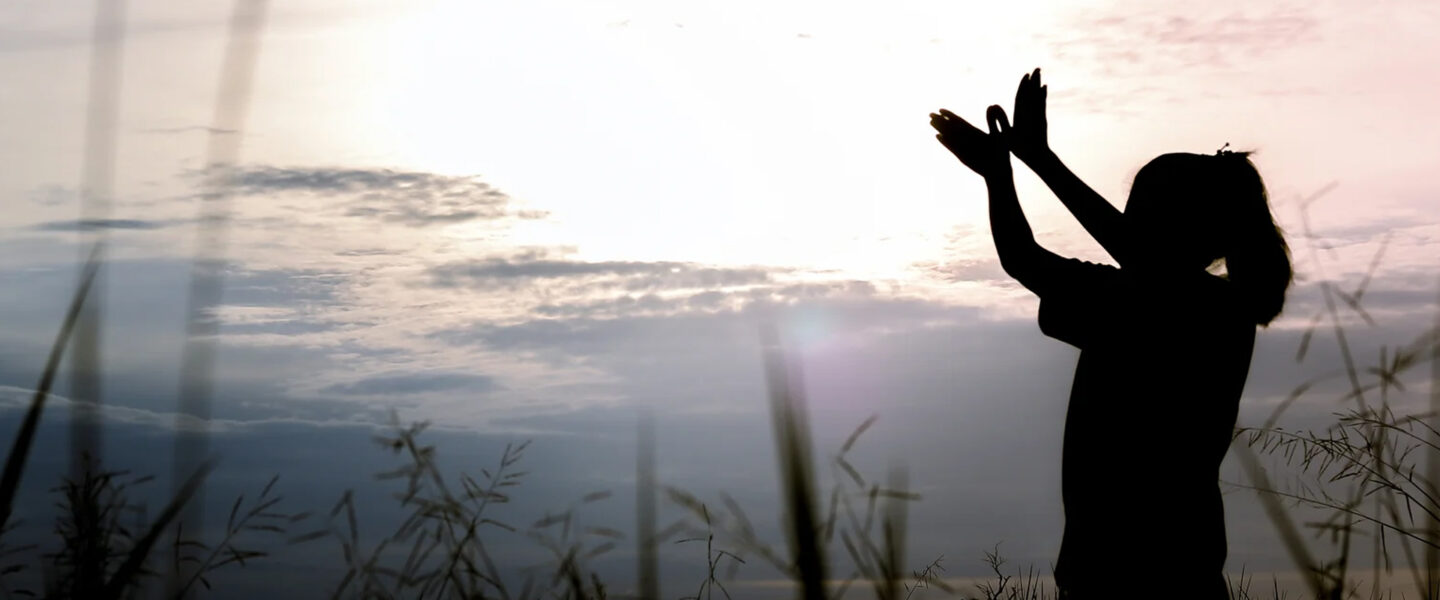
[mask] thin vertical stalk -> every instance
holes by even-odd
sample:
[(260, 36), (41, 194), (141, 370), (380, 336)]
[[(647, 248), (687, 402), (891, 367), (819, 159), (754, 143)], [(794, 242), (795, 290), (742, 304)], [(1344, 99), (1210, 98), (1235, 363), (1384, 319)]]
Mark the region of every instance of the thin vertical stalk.
[[(197, 245), (191, 272), (186, 319), (186, 337), (182, 359), (172, 481), (177, 495), (190, 472), (196, 471), (209, 454), (208, 423), (212, 413), (213, 390), (212, 381), (218, 324), (214, 312), (221, 302), (229, 220), (231, 216), (230, 190), (233, 171), (239, 159), (240, 139), (248, 109), (259, 46), (259, 36), (268, 7), (268, 0), (236, 0), (230, 19), (227, 42), (223, 56), (213, 120), (207, 140), (204, 192), (201, 196)], [(176, 522), (183, 531), (204, 532), (202, 519), (204, 500), (203, 489), (196, 489)], [(171, 596), (178, 593), (189, 576), (176, 555), (168, 586)]]
[(14, 501), (43, 411), (61, 361), (95, 277), (99, 263), (95, 259), (99, 249), (95, 249), (83, 268), (80, 284), (73, 296), (65, 317), (54, 341), (25, 417), (13, 441), (3, 472), (0, 476), (0, 534), (5, 531), (14, 506)]
[(656, 531), (655, 435), (653, 414), (647, 411), (640, 414), (637, 436), (637, 472), (636, 499), (638, 575), (638, 596), (640, 600), (659, 600), (658, 571), (658, 558)]
[[(82, 304), (77, 317), (69, 365), (70, 395), (70, 471), (72, 481), (89, 481), (91, 472), (102, 472), (100, 407), (103, 400), (102, 319), (104, 280), (103, 267), (108, 240), (107, 228), (113, 206), (125, 7), (125, 0), (98, 0), (93, 24), (79, 212), (79, 230), (86, 253), (79, 258), (87, 264), (93, 261), (95, 270), (82, 273), (82, 284), (94, 298)], [(78, 494), (72, 507), (75, 531), (74, 565), (68, 574), (76, 597), (94, 597), (104, 585), (107, 552), (99, 498), (91, 494)]]
[[(94, 260), (97, 266), (103, 266), (108, 242), (107, 223), (113, 213), (113, 205), (123, 41), (126, 0), (98, 0), (93, 24), (79, 212), (79, 226), (85, 249), (81, 261)], [(89, 285), (96, 298), (84, 304), (78, 318), (70, 363), (71, 433), (71, 477), (77, 481), (84, 480), (84, 471), (90, 464), (99, 469), (100, 433), (98, 409), (103, 399), (101, 338), (104, 279), (102, 268), (93, 275), (95, 281)]]
[(784, 503), (787, 509), (787, 530), (795, 573), (800, 584), (800, 597), (806, 600), (826, 600), (825, 562), (818, 534), (811, 442), (806, 415), (801, 373), (798, 366), (789, 363), (773, 324), (767, 324), (761, 328), (774, 430)]
[[(1437, 297), (1436, 318), (1428, 341), (1431, 361), (1429, 411), (1426, 417), (1428, 443), (1434, 448), (1440, 447), (1440, 297)], [(1436, 550), (1440, 542), (1440, 520), (1433, 514), (1428, 514), (1426, 521), (1425, 532), (1428, 543), (1425, 550), (1425, 586), (1423, 597), (1427, 599), (1440, 598), (1440, 550)], [(1428, 452), (1426, 465), (1427, 481), (1433, 484), (1440, 481), (1440, 452)], [(1439, 284), (1436, 291), (1440, 291)]]

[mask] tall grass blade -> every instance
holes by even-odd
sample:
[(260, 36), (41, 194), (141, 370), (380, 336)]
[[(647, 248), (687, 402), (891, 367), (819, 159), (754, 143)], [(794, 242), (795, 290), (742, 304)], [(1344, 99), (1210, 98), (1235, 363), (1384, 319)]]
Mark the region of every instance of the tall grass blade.
[(659, 600), (658, 569), (658, 554), (656, 534), (656, 476), (654, 417), (647, 411), (639, 416), (637, 439), (637, 475), (636, 494), (637, 544), (638, 596), (639, 600)]
[[(1431, 365), (1430, 382), (1429, 412), (1425, 417), (1427, 428), (1427, 440), (1431, 448), (1440, 448), (1440, 297), (1437, 297), (1436, 316), (1429, 340)], [(1425, 581), (1424, 598), (1440, 598), (1440, 548), (1440, 520), (1433, 514), (1429, 514), (1426, 519), (1425, 534), (1428, 543), (1425, 550)], [(1440, 482), (1440, 452), (1426, 452), (1426, 472), (1430, 483)], [(1440, 294), (1440, 285), (1437, 285), (1437, 294)]]
[[(211, 415), (213, 366), (218, 325), (212, 312), (221, 302), (227, 226), (230, 215), (230, 180), (239, 157), (240, 138), (248, 108), (260, 37), (269, 0), (236, 0), (230, 19), (227, 43), (223, 56), (214, 114), (206, 151), (205, 192), (202, 196), (196, 253), (191, 272), (186, 321), (186, 339), (181, 368), (177, 422), (183, 431), (187, 421), (206, 427)], [(208, 432), (203, 429), (193, 435), (177, 435), (174, 453), (175, 482), (178, 486), (183, 476), (208, 456)], [(200, 521), (204, 502), (202, 492), (196, 489), (197, 500), (185, 510), (180, 521), (190, 531), (204, 531)], [(173, 596), (190, 576), (178, 567), (172, 570), (168, 586)]]
[[(908, 509), (907, 502), (911, 500), (905, 493), (897, 493), (886, 498), (882, 523), (883, 559), (880, 563), (880, 573), (883, 579), (877, 587), (877, 597), (881, 600), (900, 600), (905, 572), (905, 559), (906, 537), (908, 526)], [(888, 484), (892, 490), (909, 490), (908, 473), (904, 468), (895, 467), (890, 470)]]
[[(122, 58), (126, 4), (125, 0), (98, 0), (92, 34), (84, 151), (81, 176), (80, 213), (81, 233), (89, 247), (101, 249), (96, 261), (103, 264), (108, 231), (103, 226), (85, 227), (84, 224), (102, 224), (111, 217), (112, 212)], [(83, 480), (85, 468), (99, 467), (100, 431), (98, 410), (102, 399), (101, 351), (102, 305), (98, 299), (86, 304), (79, 316), (70, 361), (71, 397), (71, 478)], [(102, 296), (103, 276), (96, 274), (96, 296)]]
[(871, 427), (878, 419), (878, 414), (869, 417), (856, 428), (847, 438), (842, 447), (840, 452), (842, 455), (850, 451), (861, 435)]
[(800, 597), (806, 600), (823, 600), (827, 597), (824, 552), (820, 544), (810, 436), (806, 419), (801, 375), (791, 372), (774, 325), (766, 323), (761, 329), (772, 414), (786, 515), (786, 526), (796, 576), (800, 585)]
[[(121, 0), (98, 0), (96, 6), (92, 36), (84, 153), (81, 177), (80, 209), (81, 235), (85, 245), (98, 250), (94, 262), (103, 266), (108, 234), (103, 223), (111, 217), (112, 209), (121, 77), (121, 49), (124, 31), (125, 2)], [(102, 471), (100, 409), (103, 398), (102, 313), (104, 279), (102, 271), (97, 270), (91, 293), (96, 297), (83, 305), (78, 317), (70, 358), (70, 476), (73, 481), (88, 481), (92, 473)], [(74, 496), (70, 513), (77, 531), (70, 543), (73, 563), (68, 573), (73, 594), (78, 597), (92, 597), (101, 590), (109, 552), (103, 523), (105, 508), (98, 505), (101, 499), (89, 493)]]
[(206, 478), (214, 466), (213, 462), (205, 462), (179, 486), (176, 494), (143, 536), (137, 540), (124, 561), (107, 582), (100, 598), (119, 600), (141, 572), (153, 546), (164, 532), (188, 504), (195, 499)]
[(61, 327), (53, 343), (42, 374), (25, 417), (15, 438), (7, 458), (3, 473), (0, 477), (0, 533), (5, 530), (14, 505), (14, 499), (22, 476), (45, 403), (52, 386), (67, 344), (75, 327), (99, 268), (99, 248), (95, 246), (86, 262), (77, 288), (74, 294)]
[(1274, 488), (1255, 454), (1246, 444), (1236, 444), (1234, 453), (1239, 459), (1243, 469), (1254, 487), (1267, 517), (1275, 527), (1288, 554), (1292, 561), (1301, 571), (1306, 584), (1313, 598), (1325, 597), (1322, 591), (1327, 587), (1322, 580), (1319, 565), (1301, 538), (1299, 531), (1291, 520), (1281, 500), (1271, 492)]

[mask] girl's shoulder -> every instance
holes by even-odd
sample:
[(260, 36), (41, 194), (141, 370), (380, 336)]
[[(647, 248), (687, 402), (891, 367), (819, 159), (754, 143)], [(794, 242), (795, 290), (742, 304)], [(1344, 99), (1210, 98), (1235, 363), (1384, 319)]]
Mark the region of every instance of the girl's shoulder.
[(1157, 274), (1140, 270), (1122, 268), (1118, 270), (1131, 292), (1144, 297), (1145, 302), (1165, 312), (1175, 312), (1188, 313), (1195, 317), (1197, 312), (1208, 313), (1222, 319), (1243, 314), (1242, 298), (1234, 283), (1224, 276), (1204, 271), (1178, 274), (1174, 273)]

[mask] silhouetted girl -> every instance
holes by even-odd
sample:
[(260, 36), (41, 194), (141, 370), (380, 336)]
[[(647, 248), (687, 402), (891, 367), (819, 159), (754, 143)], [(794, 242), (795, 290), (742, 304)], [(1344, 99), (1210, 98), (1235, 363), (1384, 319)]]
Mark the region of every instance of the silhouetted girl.
[[(942, 144), (987, 181), (992, 231), (1002, 269), (1040, 297), (1039, 323), (1042, 333), (1080, 348), (1065, 425), (1062, 477), (1066, 529), (1054, 574), (1064, 597), (1075, 599), (1130, 597), (1222, 599), (1228, 597), (1222, 571), (1227, 551), (1218, 470), (1232, 437), (1239, 401), (1248, 373), (1257, 325), (1266, 326), (1281, 310), (1292, 275), (1287, 244), (1273, 220), (1262, 179), (1246, 153), (1221, 151), (1214, 155), (1165, 154), (1149, 162), (1136, 175), (1123, 214), (1087, 186), (1050, 151), (1046, 140), (1045, 95), (1038, 69), (1021, 79), (1012, 127), (999, 105), (988, 108), (986, 134), (945, 109), (930, 116)], [(1016, 197), (1008, 153), (1012, 152), (1036, 172), (1120, 268), (1060, 257), (1037, 244)]]

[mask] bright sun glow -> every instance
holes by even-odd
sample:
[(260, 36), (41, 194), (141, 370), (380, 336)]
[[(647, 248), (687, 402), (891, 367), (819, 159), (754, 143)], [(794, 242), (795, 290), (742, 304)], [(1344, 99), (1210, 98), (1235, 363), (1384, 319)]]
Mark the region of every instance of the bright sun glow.
[(519, 232), (537, 242), (550, 235), (596, 258), (677, 259), (724, 263), (802, 264), (864, 276), (903, 277), (911, 264), (942, 251), (946, 233), (957, 224), (983, 224), (983, 193), (932, 140), (925, 114), (942, 104), (975, 104), (1010, 85), (1019, 69), (1008, 61), (981, 66), (960, 62), (960, 47), (986, 53), (1006, 47), (1003, 32), (974, 28), (947, 32), (935, 20), (956, 11), (949, 3), (912, 4), (878, 18), (869, 12), (789, 5), (758, 21), (747, 15), (759, 6), (734, 5), (725, 11), (598, 4), (583, 10), (532, 3), (445, 2), (426, 6), (392, 28), (383, 77), (374, 85), (387, 97), (381, 123), (396, 161), (429, 171), (483, 175), (517, 197), (556, 216), (547, 225)]

